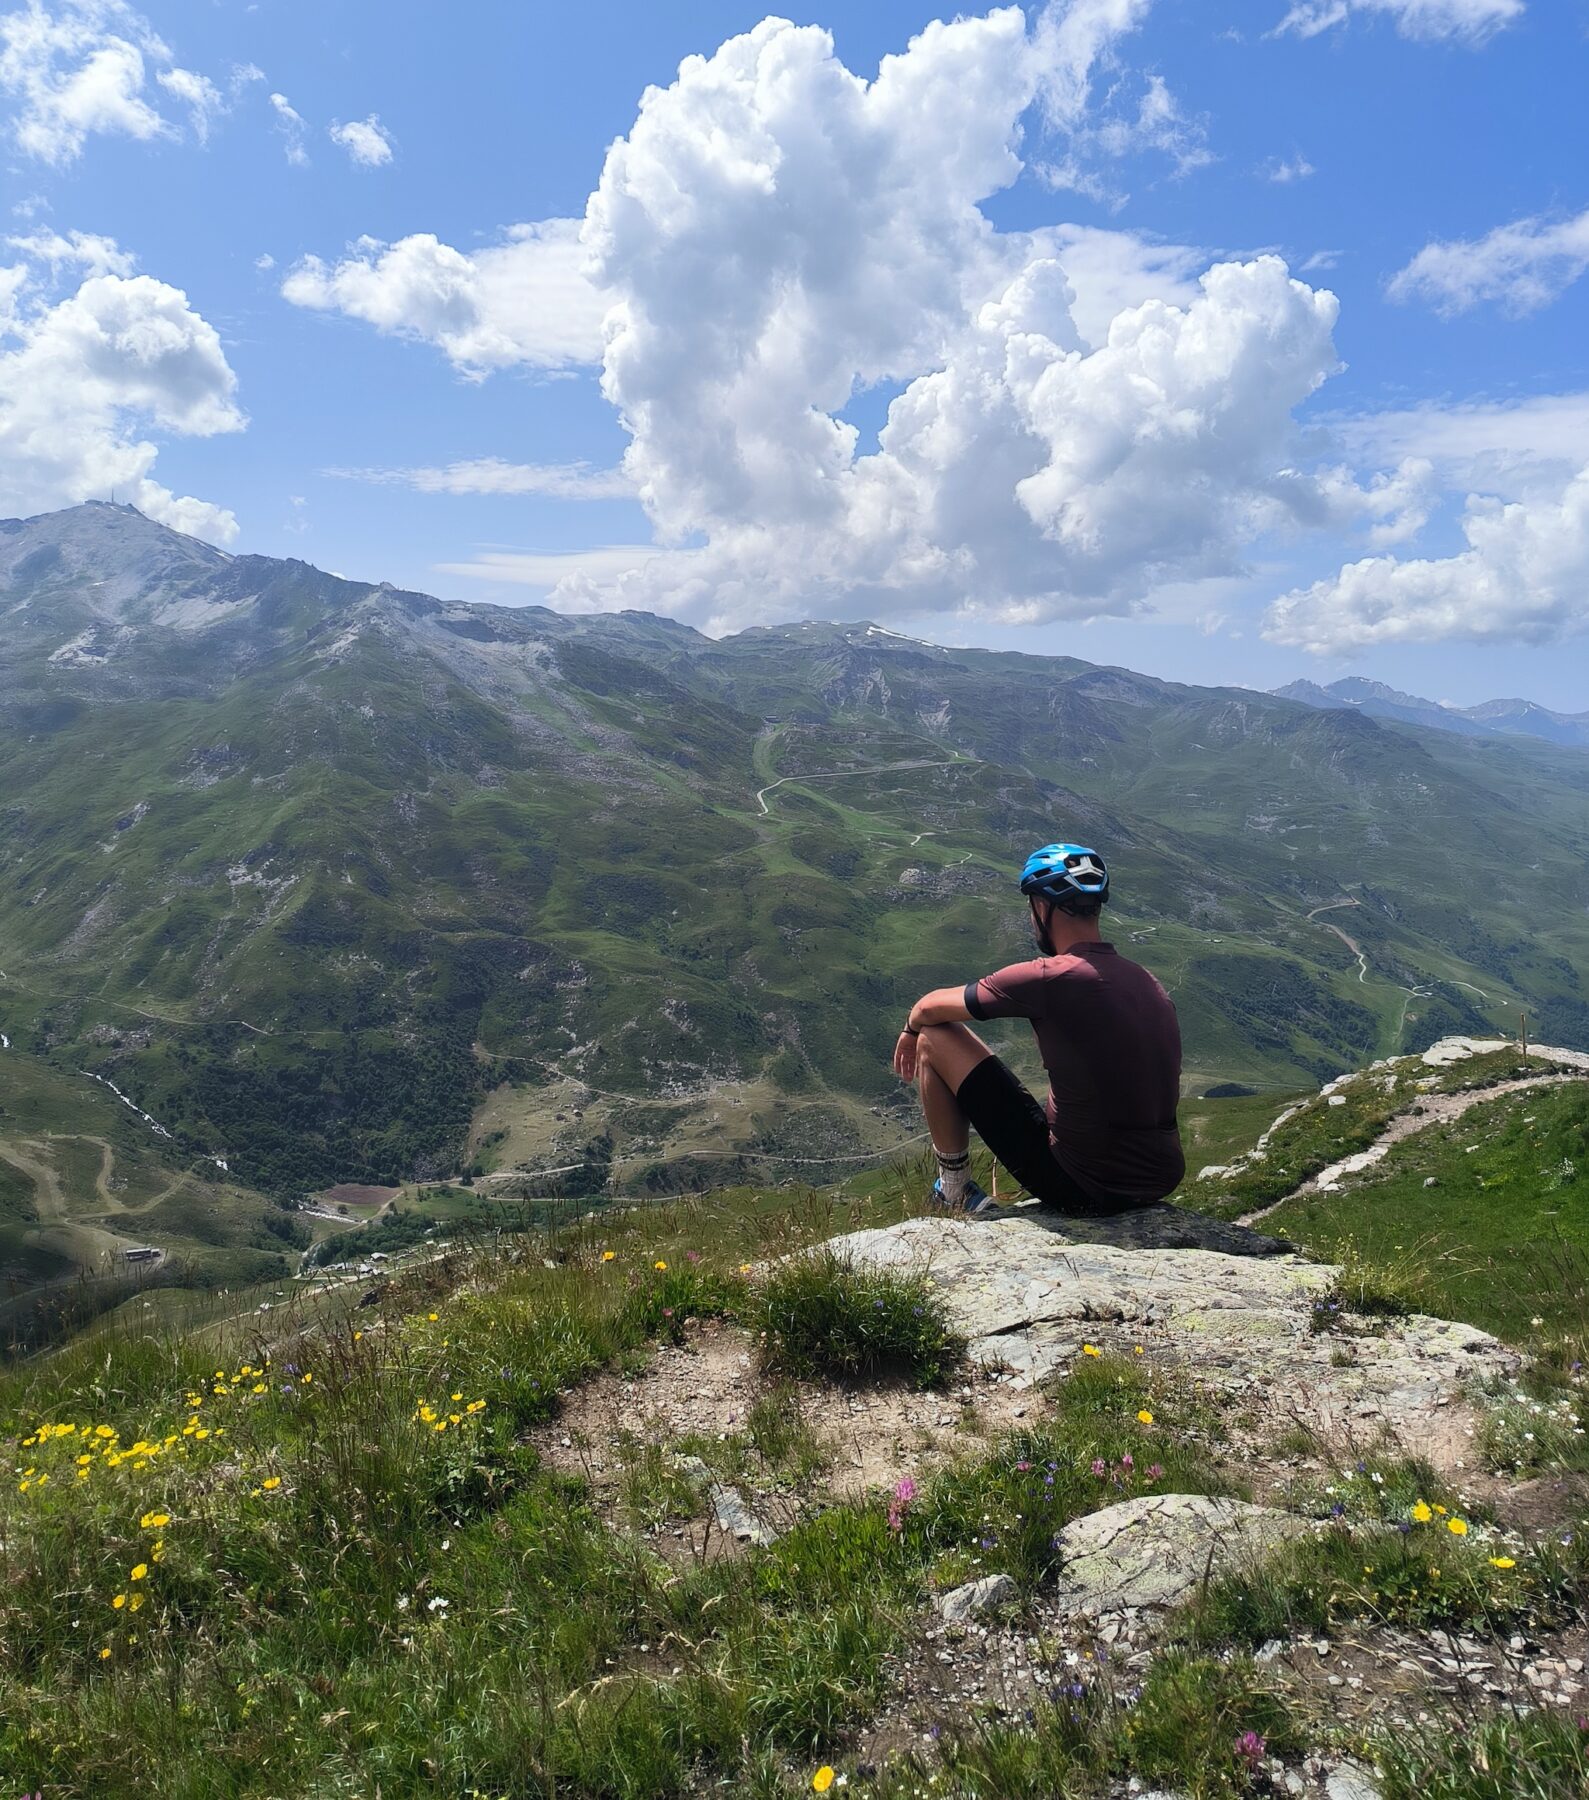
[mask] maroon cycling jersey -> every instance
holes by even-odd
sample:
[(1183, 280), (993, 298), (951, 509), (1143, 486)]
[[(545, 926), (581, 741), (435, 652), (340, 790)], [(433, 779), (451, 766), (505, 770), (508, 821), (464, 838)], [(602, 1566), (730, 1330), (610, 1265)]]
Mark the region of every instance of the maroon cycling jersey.
[(1175, 1005), (1155, 976), (1102, 942), (1086, 942), (1064, 954), (1011, 965), (966, 986), (964, 1003), (974, 1020), (1022, 1017), (1031, 1022), (1050, 1083), (1047, 1113), (1053, 1156), (1081, 1187), (1102, 1200), (1118, 1198), (1139, 1202), (1161, 1199), (1180, 1184), (1186, 1169), (1176, 1121), (1182, 1053)]

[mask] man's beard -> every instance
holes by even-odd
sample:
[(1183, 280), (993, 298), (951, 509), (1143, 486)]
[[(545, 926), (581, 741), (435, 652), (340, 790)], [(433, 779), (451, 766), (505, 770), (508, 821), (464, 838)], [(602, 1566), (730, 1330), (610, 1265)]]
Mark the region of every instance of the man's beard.
[(1052, 941), (1047, 924), (1041, 920), (1034, 911), (1032, 915), (1033, 934), (1040, 953), (1043, 957), (1053, 957), (1057, 954)]

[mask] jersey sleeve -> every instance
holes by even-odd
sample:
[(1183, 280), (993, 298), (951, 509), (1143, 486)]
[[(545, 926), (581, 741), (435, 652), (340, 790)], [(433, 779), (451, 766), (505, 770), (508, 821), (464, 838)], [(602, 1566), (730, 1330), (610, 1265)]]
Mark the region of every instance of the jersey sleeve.
[(982, 978), (968, 982), (964, 991), (964, 1002), (972, 1019), (985, 1020), (1015, 1017), (1031, 1019), (1041, 1016), (1048, 1009), (1045, 1000), (1046, 975), (1040, 961), (1029, 961), (1008, 966)]

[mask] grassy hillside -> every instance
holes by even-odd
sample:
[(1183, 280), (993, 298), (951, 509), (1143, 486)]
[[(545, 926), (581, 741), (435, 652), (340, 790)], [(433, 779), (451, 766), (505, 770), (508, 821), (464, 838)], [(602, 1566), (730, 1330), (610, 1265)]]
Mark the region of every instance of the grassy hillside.
[(1344, 1181), (1338, 1190), (1289, 1200), (1265, 1218), (1265, 1227), (1295, 1238), (1323, 1260), (1345, 1257), (1387, 1272), (1395, 1289), (1408, 1303), (1440, 1316), (1461, 1316), (1512, 1341), (1551, 1351), (1563, 1365), (1582, 1360), (1589, 1349), (1589, 1083), (1575, 1080), (1564, 1086), (1519, 1092), (1492, 1099), (1446, 1124), (1436, 1124), (1395, 1146), (1384, 1162)]
[[(666, 621), (452, 605), (257, 557), (226, 561), (120, 509), (88, 508), (18, 525), (41, 543), (0, 607), (0, 1032), (62, 1074), (89, 1069), (114, 1081), (171, 1130), (180, 1163), (220, 1156), (248, 1186), (291, 1197), (337, 1180), (384, 1182), (455, 1174), (497, 1130), (512, 1147), (482, 1165), (555, 1167), (610, 1130), (616, 1171), (635, 1189), (680, 1188), (729, 1173), (833, 1176), (909, 1135), (885, 1059), (899, 1013), (918, 992), (1024, 954), (1028, 940), (1009, 877), (1030, 845), (1064, 834), (1104, 845), (1119, 880), (1113, 935), (1163, 975), (1182, 1013), (1189, 1092), (1229, 1081), (1281, 1093), (1453, 1030), (1512, 1029), (1526, 1007), (1538, 1036), (1589, 1044), (1588, 758), (1571, 750), (1403, 730), (1244, 692), (1190, 689), (1070, 660), (945, 650), (857, 627), (787, 627), (714, 642)], [(1529, 870), (1527, 891), (1497, 895), (1494, 866)], [(665, 1129), (654, 1107), (687, 1109)]]

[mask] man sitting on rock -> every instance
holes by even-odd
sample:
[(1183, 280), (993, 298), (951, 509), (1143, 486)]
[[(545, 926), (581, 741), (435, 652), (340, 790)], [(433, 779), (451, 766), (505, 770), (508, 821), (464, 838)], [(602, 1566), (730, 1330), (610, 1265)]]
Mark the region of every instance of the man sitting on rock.
[[(903, 1080), (916, 1080), (939, 1167), (933, 1197), (948, 1210), (973, 1216), (996, 1215), (998, 1208), (969, 1177), (969, 1131), (973, 1126), (996, 1159), (1046, 1208), (1070, 1215), (1112, 1214), (1161, 1200), (1178, 1186), (1186, 1169), (1177, 1125), (1181, 1048), (1175, 1006), (1156, 977), (1102, 940), (1098, 916), (1109, 895), (1109, 876), (1101, 856), (1084, 846), (1060, 842), (1034, 851), (1020, 875), (1041, 955), (960, 986), (930, 991), (914, 1005), (895, 1048), (894, 1070)], [(1030, 1020), (1051, 1085), (1046, 1112), (1006, 1065), (963, 1021), (1022, 1017)]]

